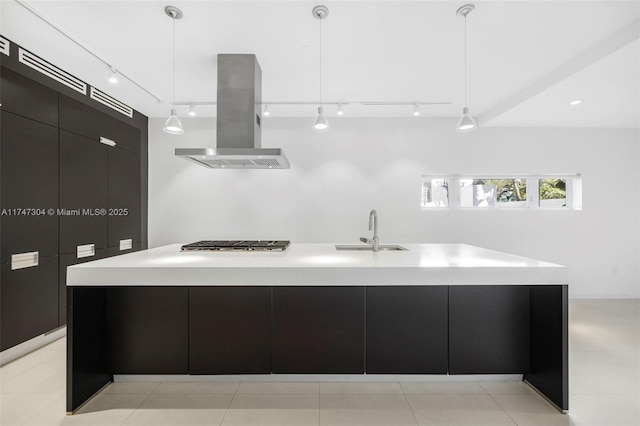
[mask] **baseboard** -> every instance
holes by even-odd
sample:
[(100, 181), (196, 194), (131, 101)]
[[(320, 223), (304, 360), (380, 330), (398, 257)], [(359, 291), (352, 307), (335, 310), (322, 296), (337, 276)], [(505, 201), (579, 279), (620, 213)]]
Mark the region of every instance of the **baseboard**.
[(592, 293), (581, 294), (570, 294), (568, 299), (640, 299), (640, 293), (630, 294), (590, 294)]
[(27, 341), (0, 352), (0, 366), (2, 366), (29, 353), (65, 336), (66, 336), (67, 332), (66, 326), (63, 326), (48, 333), (37, 336)]
[(280, 382), (397, 382), (446, 382), (511, 381), (522, 382), (523, 374), (489, 374), (467, 375), (452, 375), (444, 374), (440, 375), (382, 374), (260, 374), (258, 375), (114, 375), (114, 382), (198, 382), (221, 381), (257, 381)]

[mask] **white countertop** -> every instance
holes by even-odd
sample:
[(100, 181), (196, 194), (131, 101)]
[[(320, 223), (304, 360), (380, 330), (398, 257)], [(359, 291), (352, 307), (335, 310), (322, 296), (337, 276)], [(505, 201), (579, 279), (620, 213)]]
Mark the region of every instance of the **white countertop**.
[(568, 284), (568, 271), (564, 266), (464, 244), (400, 244), (409, 251), (337, 251), (334, 244), (300, 244), (292, 243), (285, 252), (226, 252), (180, 251), (181, 244), (174, 244), (76, 265), (68, 267), (67, 286), (181, 286), (220, 285), (455, 285), (547, 285)]

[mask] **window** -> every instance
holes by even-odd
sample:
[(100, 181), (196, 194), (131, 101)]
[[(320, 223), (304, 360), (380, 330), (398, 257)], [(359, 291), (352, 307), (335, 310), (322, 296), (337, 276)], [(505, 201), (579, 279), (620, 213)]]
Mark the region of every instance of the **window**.
[(566, 207), (567, 178), (545, 178), (539, 180), (539, 207)]
[(445, 208), (486, 210), (491, 209), (532, 209), (555, 210), (581, 210), (581, 175), (529, 176), (523, 175), (510, 177), (498, 176), (464, 176), (454, 175), (444, 176), (422, 175), (422, 207), (426, 209), (441, 209)]
[(449, 207), (448, 184), (448, 179), (440, 178), (426, 179), (423, 177), (422, 189), (423, 189), (422, 203), (423, 207)]

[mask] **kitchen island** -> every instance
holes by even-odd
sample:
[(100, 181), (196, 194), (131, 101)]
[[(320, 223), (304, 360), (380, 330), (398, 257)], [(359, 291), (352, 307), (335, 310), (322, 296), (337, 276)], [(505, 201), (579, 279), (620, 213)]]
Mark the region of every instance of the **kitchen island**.
[(67, 411), (72, 412), (118, 375), (138, 374), (163, 375), (295, 374), (302, 378), (307, 374), (430, 375), (523, 374), (523, 378), (562, 410), (568, 410), (567, 326), (568, 282), (566, 268), (559, 265), (462, 244), (404, 244), (404, 251), (339, 251), (331, 244), (293, 244), (283, 252), (181, 252), (179, 243), (73, 266), (68, 269), (68, 350)]

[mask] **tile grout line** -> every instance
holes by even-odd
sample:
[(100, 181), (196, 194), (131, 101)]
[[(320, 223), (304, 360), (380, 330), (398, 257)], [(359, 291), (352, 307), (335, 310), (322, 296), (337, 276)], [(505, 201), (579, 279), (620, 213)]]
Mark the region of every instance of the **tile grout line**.
[(318, 426), (320, 426), (321, 422), (321, 384), (322, 383), (318, 382)]
[(405, 400), (414, 419), (415, 423), (415, 424), (419, 426), (420, 424), (418, 421), (417, 417), (408, 399), (404, 389), (402, 386), (402, 385), (399, 381), (398, 383), (402, 392), (402, 394)]
[[(519, 424), (499, 402), (496, 398), (493, 397), (495, 396), (487, 391), (487, 393), (496, 404), (508, 417), (513, 423), (514, 425), (518, 426)], [(480, 384), (481, 386), (483, 385), (481, 384)]]
[(221, 426), (223, 425), (227, 415), (229, 412), (231, 408), (231, 406), (235, 398), (238, 393), (241, 383), (242, 382), (237, 382), (237, 386), (234, 393), (224, 414), (219, 424), (219, 426)]
[[(152, 392), (151, 392), (147, 394), (147, 395), (132, 411), (120, 424), (122, 425), (120, 426), (124, 426), (129, 419), (142, 405), (147, 399), (149, 399), (152, 394)], [(100, 393), (103, 394), (104, 396), (104, 393)]]

